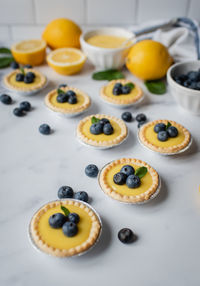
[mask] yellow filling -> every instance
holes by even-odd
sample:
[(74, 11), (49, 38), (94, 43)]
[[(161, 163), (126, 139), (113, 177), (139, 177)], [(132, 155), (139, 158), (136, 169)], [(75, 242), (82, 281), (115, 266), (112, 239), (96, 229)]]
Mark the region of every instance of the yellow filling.
[(125, 95), (126, 94), (122, 94), (117, 96), (113, 94), (113, 90), (114, 86), (116, 83), (112, 83), (112, 84), (107, 85), (105, 89), (106, 96), (113, 98), (122, 100), (126, 99), (133, 98), (138, 95), (138, 94), (140, 91), (140, 89), (136, 86), (132, 89), (130, 93)]
[(31, 87), (33, 87), (37, 85), (41, 82), (41, 77), (39, 75), (35, 75), (37, 76), (35, 77), (33, 82), (28, 84), (24, 83), (25, 82), (20, 82), (16, 81), (16, 73), (14, 74), (9, 77), (9, 81), (12, 86), (19, 87), (24, 87), (22, 88), (26, 87), (28, 89)]
[(40, 219), (38, 226), (39, 226), (39, 233), (41, 237), (41, 239), (47, 243), (50, 246), (60, 249), (64, 249), (68, 250), (69, 249), (80, 245), (88, 239), (90, 233), (92, 222), (91, 218), (88, 213), (79, 207), (71, 205), (67, 205), (66, 207), (68, 208), (70, 212), (74, 212), (78, 214), (80, 216), (80, 220), (78, 224), (77, 223), (78, 229), (78, 233), (73, 237), (68, 237), (63, 234), (62, 229), (63, 228), (57, 229), (51, 228), (48, 221), (50, 216), (58, 212), (63, 213), (59, 205), (50, 209), (45, 213), (44, 213)]
[(56, 99), (58, 95), (56, 91), (55, 93), (51, 95), (53, 96), (51, 96), (50, 101), (52, 104), (53, 105), (60, 108), (65, 109), (73, 109), (75, 105), (77, 107), (82, 106), (85, 100), (84, 96), (83, 96), (80, 94), (76, 94), (77, 99), (77, 103), (75, 104), (69, 104), (68, 102), (62, 103), (57, 102), (57, 99)]
[(90, 126), (92, 125), (91, 123), (91, 119), (90, 119), (86, 121), (82, 128), (82, 132), (87, 138), (98, 141), (109, 141), (114, 139), (120, 135), (121, 133), (121, 129), (119, 125), (113, 120), (109, 120), (112, 126), (114, 131), (113, 134), (109, 135), (101, 134), (95, 135), (91, 133), (90, 132)]
[[(145, 176), (142, 178), (141, 179), (141, 185), (137, 188), (128, 188), (128, 186), (126, 184), (122, 185), (118, 185), (114, 183), (113, 178), (116, 173), (120, 172), (121, 168), (127, 164), (122, 163), (115, 166), (114, 166), (109, 170), (108, 171), (106, 175), (106, 180), (108, 184), (114, 191), (123, 195), (133, 196), (138, 195), (139, 195), (145, 192), (151, 187), (152, 183), (152, 178), (149, 172), (147, 172)], [(135, 170), (139, 168), (140, 166), (130, 163), (127, 165), (131, 165)]]
[[(96, 35), (87, 39), (86, 42), (90, 44), (91, 45), (103, 48), (119, 48), (122, 44), (123, 42), (127, 40), (127, 38), (123, 37), (114, 36), (110, 35)], [(130, 44), (129, 42), (127, 45)]]
[(184, 141), (185, 137), (185, 136), (183, 132), (178, 126), (174, 125), (178, 130), (178, 136), (174, 138), (168, 138), (168, 140), (164, 142), (158, 140), (157, 137), (157, 133), (152, 129), (154, 129), (154, 125), (147, 127), (145, 131), (145, 136), (148, 141), (156, 146), (166, 148), (164, 147), (169, 147), (178, 145), (182, 143)]

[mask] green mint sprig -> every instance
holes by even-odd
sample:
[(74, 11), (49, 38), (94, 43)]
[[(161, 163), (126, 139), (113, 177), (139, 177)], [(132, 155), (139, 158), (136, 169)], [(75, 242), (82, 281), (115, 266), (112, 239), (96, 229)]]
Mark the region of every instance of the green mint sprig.
[(130, 90), (134, 89), (135, 85), (134, 84), (130, 82), (130, 83), (125, 84), (126, 87), (127, 85), (130, 89)]
[(94, 116), (91, 118), (91, 122), (92, 124), (97, 123), (101, 120), (99, 119)]
[(57, 91), (58, 94), (64, 94), (65, 93), (62, 89), (58, 88)]
[(161, 95), (166, 93), (166, 85), (163, 81), (159, 80), (154, 80), (152, 81), (145, 81), (145, 84), (147, 88), (150, 92), (154, 94)]
[(92, 74), (92, 79), (97, 80), (106, 80), (110, 81), (112, 80), (121, 79), (125, 78), (124, 74), (120, 71), (115, 69), (111, 69), (107, 70), (96, 72)]
[(141, 167), (137, 169), (136, 168), (135, 175), (137, 175), (140, 179), (145, 176), (147, 172), (147, 168), (143, 166), (144, 167)]
[(25, 71), (24, 68), (20, 67), (20, 70), (23, 75), (25, 75)]
[(10, 49), (5, 47), (0, 47), (0, 69), (5, 68), (10, 66), (10, 65), (14, 60), (14, 58), (13, 57)]
[(166, 126), (166, 130), (172, 125), (169, 121)]
[(62, 206), (61, 205), (61, 210), (64, 212), (65, 216), (68, 216), (70, 212), (66, 207)]

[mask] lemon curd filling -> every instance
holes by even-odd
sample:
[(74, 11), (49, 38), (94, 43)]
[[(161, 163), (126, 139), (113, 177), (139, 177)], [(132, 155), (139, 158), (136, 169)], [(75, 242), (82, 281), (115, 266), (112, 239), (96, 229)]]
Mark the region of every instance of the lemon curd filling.
[(35, 87), (33, 86), (38, 85), (41, 81), (41, 79), (39, 75), (36, 75), (33, 82), (28, 84), (23, 82), (16, 81), (16, 73), (12, 74), (9, 78), (10, 85), (11, 83), (13, 86), (20, 87), (27, 87), (28, 90), (31, 87)]
[(122, 44), (123, 42), (127, 40), (127, 38), (123, 37), (116, 36), (110, 35), (105, 35), (101, 34), (103, 35), (96, 35), (91, 37), (86, 40), (87, 43), (94, 46), (104, 48), (119, 48)]
[(145, 131), (145, 136), (148, 141), (156, 146), (161, 147), (168, 147), (175, 146), (180, 144), (184, 141), (185, 137), (183, 130), (182, 130), (177, 126), (173, 124), (178, 130), (178, 136), (174, 138), (168, 138), (167, 141), (162, 142), (157, 139), (157, 134), (154, 130), (154, 125), (147, 127)]
[[(113, 178), (116, 173), (120, 172), (121, 168), (126, 164), (121, 163), (114, 166), (109, 170), (108, 171), (106, 175), (106, 180), (109, 186), (116, 192), (122, 194), (120, 195), (125, 195), (132, 196), (139, 195), (145, 192), (151, 187), (153, 182), (152, 177), (148, 171), (145, 176), (141, 178), (141, 185), (137, 188), (128, 188), (128, 186), (126, 184), (122, 185), (118, 185), (114, 183)], [(139, 165), (129, 163), (135, 170), (141, 167), (142, 166), (137, 166)]]
[(50, 246), (60, 249), (64, 249), (68, 250), (69, 249), (80, 245), (85, 242), (88, 238), (91, 230), (92, 222), (91, 218), (88, 213), (79, 207), (72, 205), (67, 205), (66, 207), (68, 208), (70, 212), (74, 212), (78, 214), (80, 216), (80, 220), (78, 224), (78, 233), (73, 237), (68, 237), (63, 234), (62, 228), (58, 229), (51, 228), (48, 221), (50, 216), (58, 212), (62, 213), (60, 206), (56, 206), (46, 211), (41, 217), (38, 224), (39, 230), (40, 235), (42, 240)]
[(134, 87), (129, 94), (121, 94), (117, 96), (113, 94), (113, 89), (116, 83), (114, 83), (107, 85), (105, 88), (105, 92), (107, 97), (116, 98), (116, 97), (120, 99), (121, 100), (129, 98), (134, 98), (132, 97), (138, 96), (139, 92), (140, 94), (140, 89), (135, 85)]
[(60, 108), (67, 109), (73, 109), (74, 107), (74, 105), (77, 107), (80, 106), (82, 106), (85, 100), (84, 96), (81, 95), (77, 93), (76, 92), (77, 102), (78, 103), (74, 104), (67, 103), (69, 102), (61, 103), (57, 102), (57, 99), (58, 93), (56, 92), (51, 96), (50, 101), (52, 104), (53, 105)]
[(95, 135), (90, 132), (91, 123), (91, 119), (89, 119), (89, 120), (85, 122), (82, 128), (82, 132), (87, 138), (98, 141), (109, 141), (114, 139), (120, 135), (121, 133), (121, 129), (119, 125), (113, 120), (109, 119), (110, 122), (113, 128), (114, 132), (110, 135), (106, 135), (102, 133), (102, 134)]

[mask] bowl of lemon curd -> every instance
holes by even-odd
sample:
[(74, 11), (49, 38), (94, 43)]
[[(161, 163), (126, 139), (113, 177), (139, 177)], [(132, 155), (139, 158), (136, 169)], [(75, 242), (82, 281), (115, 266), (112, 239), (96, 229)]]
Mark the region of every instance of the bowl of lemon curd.
[(127, 56), (128, 52), (135, 41), (134, 34), (127, 30), (120, 28), (102, 28), (97, 30), (93, 30), (82, 34), (80, 38), (81, 46), (84, 52), (96, 68), (101, 69), (109, 69), (120, 68), (124, 65), (126, 56)]

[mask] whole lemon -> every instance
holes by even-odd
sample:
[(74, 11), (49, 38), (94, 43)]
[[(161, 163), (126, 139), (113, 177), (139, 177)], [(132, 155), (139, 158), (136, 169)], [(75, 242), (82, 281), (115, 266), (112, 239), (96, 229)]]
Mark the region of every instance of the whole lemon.
[(44, 31), (42, 36), (43, 38), (46, 42), (48, 46), (52, 49), (62, 48), (65, 47), (80, 48), (80, 43), (79, 39), (82, 31), (78, 25), (72, 21), (68, 19), (64, 18), (60, 18), (52, 21), (47, 25)]
[(168, 69), (173, 62), (173, 58), (170, 55), (166, 47), (162, 44), (158, 42), (149, 39), (147, 40), (143, 40), (135, 44), (130, 50), (127, 57), (126, 61), (126, 65), (130, 72), (141, 79), (146, 80), (154, 80), (159, 79), (165, 76)]

